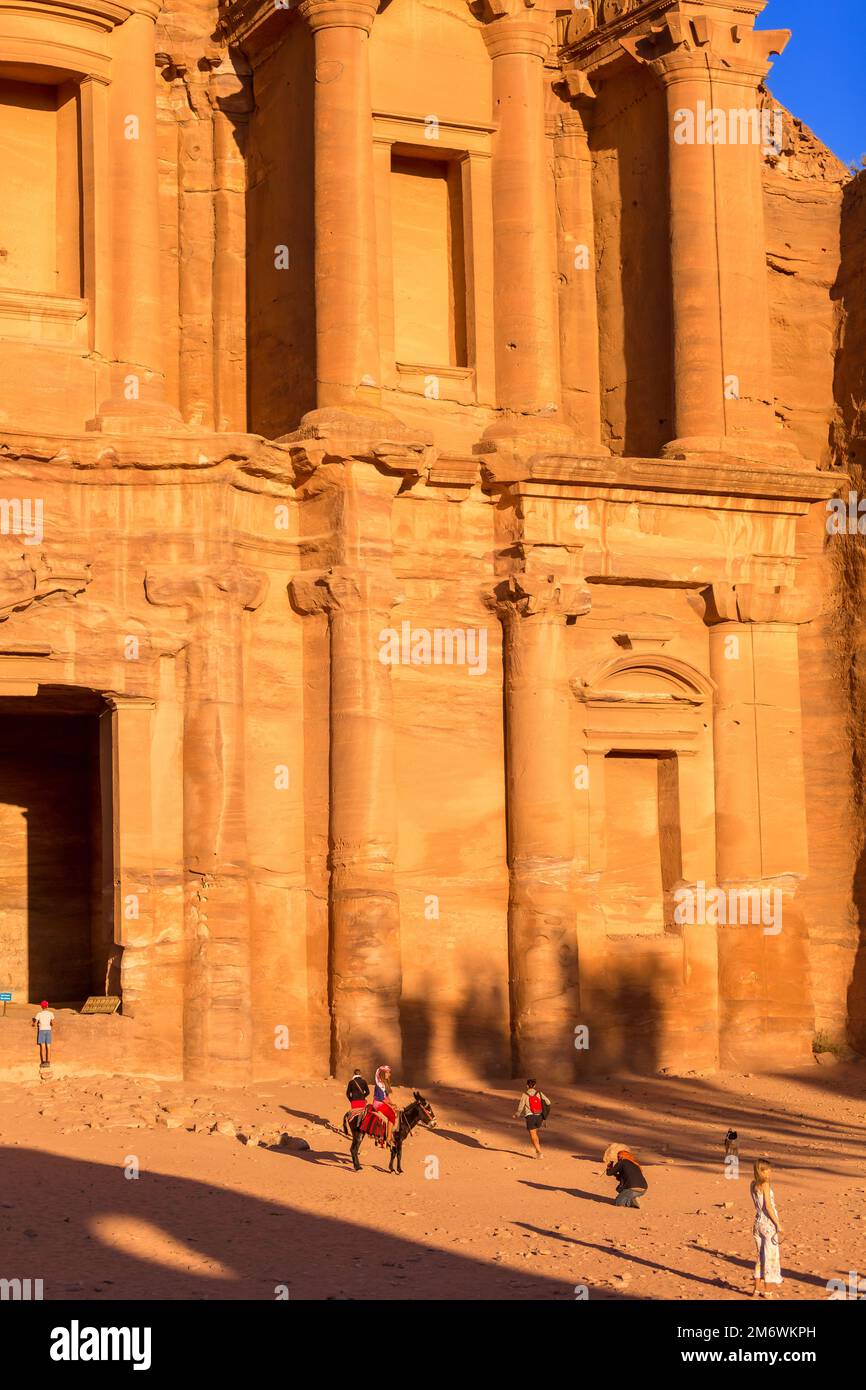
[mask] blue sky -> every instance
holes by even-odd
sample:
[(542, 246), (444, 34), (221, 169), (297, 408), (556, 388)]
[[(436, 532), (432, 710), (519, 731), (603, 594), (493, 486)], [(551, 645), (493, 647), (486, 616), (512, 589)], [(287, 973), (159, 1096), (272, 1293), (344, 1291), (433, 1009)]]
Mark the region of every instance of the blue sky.
[(866, 154), (866, 0), (770, 0), (757, 22), (758, 28), (790, 29), (793, 35), (784, 53), (775, 61), (767, 82), (776, 98), (801, 119), (847, 164)]

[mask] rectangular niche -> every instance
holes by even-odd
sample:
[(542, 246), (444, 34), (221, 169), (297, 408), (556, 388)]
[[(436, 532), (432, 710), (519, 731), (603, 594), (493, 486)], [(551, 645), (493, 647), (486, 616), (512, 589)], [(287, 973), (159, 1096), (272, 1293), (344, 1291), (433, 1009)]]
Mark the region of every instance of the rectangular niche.
[(463, 236), (463, 216), (460, 168), (456, 161), (415, 157), (394, 152), (391, 158), (390, 195), (393, 267), (395, 356), (397, 363), (462, 368), (467, 366), (466, 287)]
[(27, 301), (32, 299), (31, 312), (36, 315), (52, 301), (65, 298), (78, 302), (82, 292), (81, 181), (81, 150), (78, 85), (68, 82), (57, 85), (0, 78), (0, 167), (3, 171), (3, 197), (0, 206), (0, 298), (7, 300), (4, 319), (14, 310), (27, 315)]
[(611, 751), (605, 758), (606, 867), (603, 896), (608, 933), (614, 935), (660, 935), (678, 930), (673, 921), (673, 890), (682, 877), (682, 858), (677, 756), (671, 753)]

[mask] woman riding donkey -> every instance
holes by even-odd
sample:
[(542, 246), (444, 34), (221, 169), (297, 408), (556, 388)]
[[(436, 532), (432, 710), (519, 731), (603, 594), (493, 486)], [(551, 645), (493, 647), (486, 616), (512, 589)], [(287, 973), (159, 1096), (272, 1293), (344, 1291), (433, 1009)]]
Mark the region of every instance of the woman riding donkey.
[(373, 1102), (356, 1115), (347, 1115), (344, 1120), (344, 1129), (351, 1137), (351, 1159), (355, 1171), (360, 1171), (359, 1150), (364, 1138), (369, 1136), (381, 1147), (390, 1149), (389, 1172), (402, 1172), (402, 1146), (418, 1124), (434, 1127), (436, 1123), (432, 1105), (417, 1091), (413, 1091), (413, 1100), (397, 1112), (392, 1101), (391, 1067), (384, 1065), (376, 1070)]
[(382, 1116), (386, 1126), (384, 1141), (386, 1145), (391, 1143), (392, 1132), (397, 1116), (391, 1097), (393, 1086), (390, 1066), (384, 1065), (376, 1069), (374, 1084), (373, 1110)]

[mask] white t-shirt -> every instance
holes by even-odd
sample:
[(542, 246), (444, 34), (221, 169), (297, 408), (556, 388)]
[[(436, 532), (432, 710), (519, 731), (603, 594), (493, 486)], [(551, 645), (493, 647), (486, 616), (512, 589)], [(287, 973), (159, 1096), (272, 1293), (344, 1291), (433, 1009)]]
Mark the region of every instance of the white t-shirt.
[(38, 1031), (50, 1031), (52, 1027), (54, 1019), (54, 1012), (48, 1009), (44, 1009), (39, 1011), (35, 1017)]

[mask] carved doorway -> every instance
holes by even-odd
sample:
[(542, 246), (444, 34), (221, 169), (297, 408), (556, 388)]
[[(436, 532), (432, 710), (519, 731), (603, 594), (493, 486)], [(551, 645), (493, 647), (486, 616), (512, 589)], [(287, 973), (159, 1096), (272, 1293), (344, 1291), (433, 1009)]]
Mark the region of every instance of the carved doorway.
[(14, 1003), (37, 1003), (45, 997), (54, 1005), (79, 1006), (89, 994), (103, 994), (114, 951), (110, 768), (105, 768), (105, 740), (100, 738), (100, 716), (106, 705), (93, 691), (41, 686), (36, 696), (0, 698), (0, 989), (12, 991)]

